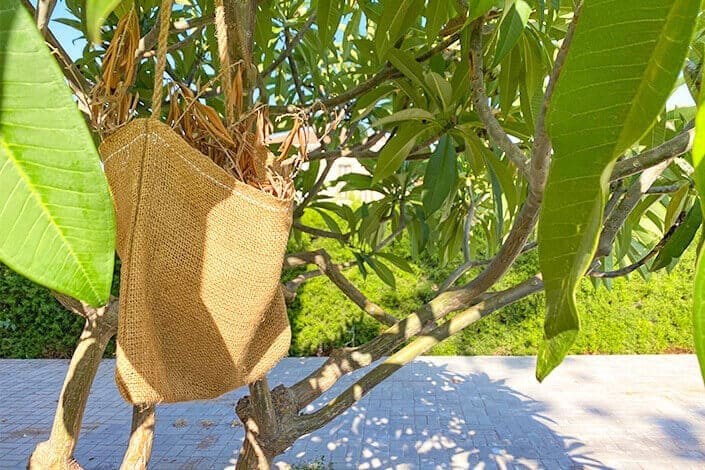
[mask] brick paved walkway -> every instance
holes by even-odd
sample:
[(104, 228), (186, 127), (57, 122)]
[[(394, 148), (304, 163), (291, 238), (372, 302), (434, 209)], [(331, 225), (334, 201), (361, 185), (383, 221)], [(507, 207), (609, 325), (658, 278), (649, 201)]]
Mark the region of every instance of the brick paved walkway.
[[(427, 357), (407, 366), (322, 430), (301, 439), (277, 463), (278, 469), (323, 457), (337, 469), (350, 468), (621, 468), (681, 469), (705, 467), (705, 394), (694, 356), (571, 356), (542, 386), (533, 380), (533, 357)], [(213, 401), (158, 406), (156, 434), (151, 469), (222, 469), (233, 465), (244, 432), (233, 414), (233, 405), (245, 391), (239, 390)], [(67, 362), (55, 360), (0, 360), (0, 469), (22, 468), (35, 443), (46, 439)], [(127, 442), (131, 410), (120, 398), (112, 379), (113, 361), (103, 361), (91, 396), (76, 456), (85, 469), (117, 469)], [(321, 359), (291, 359), (282, 361), (271, 374), (270, 384), (290, 384), (321, 363)]]

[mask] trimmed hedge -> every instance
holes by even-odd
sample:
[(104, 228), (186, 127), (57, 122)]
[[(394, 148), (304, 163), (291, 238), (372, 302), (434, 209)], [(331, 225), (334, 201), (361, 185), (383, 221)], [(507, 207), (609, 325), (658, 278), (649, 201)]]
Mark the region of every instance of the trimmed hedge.
[[(17, 274), (0, 262), (0, 358), (67, 358), (71, 356), (84, 324), (83, 319), (63, 308), (48, 289), (40, 286)], [(114, 295), (118, 292), (119, 264), (117, 262), (112, 291)], [(115, 348), (113, 339), (106, 348), (106, 356), (114, 355)]]

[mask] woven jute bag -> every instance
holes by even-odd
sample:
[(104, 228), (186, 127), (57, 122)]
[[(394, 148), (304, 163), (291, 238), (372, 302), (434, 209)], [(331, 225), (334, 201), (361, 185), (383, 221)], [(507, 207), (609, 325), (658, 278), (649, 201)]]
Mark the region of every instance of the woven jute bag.
[[(292, 218), (292, 202), (275, 197), (237, 180), (186, 142), (171, 128), (154, 118), (135, 120), (115, 132), (101, 144), (100, 151), (114, 200), (117, 220), (117, 250), (122, 262), (117, 349), (116, 382), (124, 399), (135, 404), (149, 404), (213, 398), (262, 377), (289, 351), (290, 329), (279, 278)], [(166, 49), (166, 38), (160, 38), (160, 49)]]

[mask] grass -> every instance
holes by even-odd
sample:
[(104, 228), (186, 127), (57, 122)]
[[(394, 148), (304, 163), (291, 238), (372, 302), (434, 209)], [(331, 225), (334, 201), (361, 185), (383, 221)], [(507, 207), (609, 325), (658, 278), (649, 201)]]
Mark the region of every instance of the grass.
[[(637, 274), (614, 280), (610, 291), (603, 286), (596, 289), (588, 279), (582, 281), (577, 297), (583, 320), (582, 329), (571, 354), (648, 354), (693, 352), (691, 313), (695, 250), (693, 245), (686, 252), (671, 274), (662, 271), (653, 274), (648, 282)], [(294, 336), (290, 353), (294, 355), (309, 355), (324, 354), (334, 347), (358, 345), (374, 337), (380, 330), (378, 324), (365, 315), (324, 277), (317, 277), (301, 286), (296, 301), (289, 309)], [(430, 350), (431, 355), (532, 355), (536, 353), (542, 333), (544, 295), (540, 293), (502, 309)], [(356, 267), (347, 270), (346, 275), (364, 293), (395, 316), (403, 317), (433, 297), (438, 286), (454, 267), (439, 268), (433, 259), (412, 263), (414, 275), (394, 269), (397, 287), (394, 291), (373, 274), (363, 278)], [(524, 255), (503, 279), (498, 288), (506, 288), (524, 280), (537, 271), (538, 261), (535, 250)], [(304, 240), (304, 249), (326, 248), (337, 262), (348, 259), (337, 243), (329, 240)], [(391, 248), (398, 255), (408, 257), (406, 242), (400, 241)], [(474, 271), (465, 275), (465, 281), (479, 271)], [(306, 223), (317, 224), (317, 220), (312, 217)]]

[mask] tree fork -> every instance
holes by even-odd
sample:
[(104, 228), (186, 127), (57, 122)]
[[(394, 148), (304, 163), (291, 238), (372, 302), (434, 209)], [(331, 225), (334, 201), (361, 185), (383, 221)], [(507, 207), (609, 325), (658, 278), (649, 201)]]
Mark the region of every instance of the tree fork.
[(262, 378), (249, 386), (250, 395), (239, 400), (236, 407), (236, 413), (244, 424), (246, 432), (245, 438), (235, 470), (270, 470), (273, 457), (281, 454), (299, 437), (288, 434), (283, 434), (282, 430), (291, 429), (290, 424), (297, 414), (298, 410), (292, 394), (290, 390), (281, 385), (270, 391), (266, 378)]
[(28, 468), (46, 470), (81, 469), (80, 465), (75, 461), (73, 455), (77, 444), (85, 408), (92, 384), (107, 344), (117, 331), (118, 304), (116, 299), (111, 299), (107, 306), (95, 308), (60, 294), (56, 294), (57, 299), (68, 309), (84, 317), (86, 322), (69, 366), (59, 399), (49, 440), (38, 444), (29, 459)]

